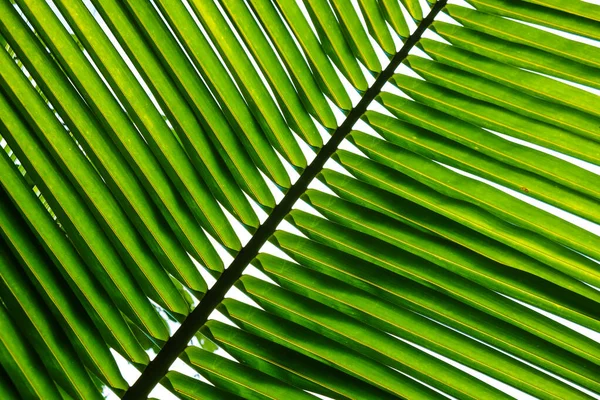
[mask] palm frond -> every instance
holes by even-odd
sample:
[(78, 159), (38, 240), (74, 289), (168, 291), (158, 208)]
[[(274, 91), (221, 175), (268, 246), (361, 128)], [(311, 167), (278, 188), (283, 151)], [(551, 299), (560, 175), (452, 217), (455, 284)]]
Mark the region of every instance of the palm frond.
[[(147, 398), (155, 386), (181, 399), (423, 398), (496, 399), (527, 396), (543, 399), (600, 398), (600, 52), (600, 8), (584, 1), (544, 1), (470, 0), (456, 4), (410, 0), (235, 0), (88, 0), (18, 0), (0, 2), (0, 260), (0, 392), (3, 397), (92, 399), (115, 395), (127, 399)], [(140, 371), (135, 378), (124, 365)]]

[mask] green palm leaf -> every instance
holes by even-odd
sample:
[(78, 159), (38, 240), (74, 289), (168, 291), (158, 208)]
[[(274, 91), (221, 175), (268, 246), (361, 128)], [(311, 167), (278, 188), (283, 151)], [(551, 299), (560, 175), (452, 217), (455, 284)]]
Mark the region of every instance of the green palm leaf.
[(388, 0), (152, 0), (13, 0), (0, 2), (0, 260), (0, 397), (5, 398), (52, 398), (311, 399), (405, 399), (600, 398), (600, 50), (600, 7), (589, 2), (477, 0), (448, 5), (446, 1)]

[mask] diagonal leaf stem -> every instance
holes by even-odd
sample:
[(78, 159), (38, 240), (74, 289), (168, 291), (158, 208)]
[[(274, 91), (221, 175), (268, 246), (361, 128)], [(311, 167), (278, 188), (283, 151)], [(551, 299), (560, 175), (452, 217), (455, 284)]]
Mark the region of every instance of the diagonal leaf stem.
[(197, 332), (206, 322), (209, 316), (221, 302), (226, 294), (241, 276), (244, 270), (257, 255), (262, 247), (275, 231), (279, 224), (289, 212), (311, 182), (323, 168), (325, 163), (335, 152), (342, 141), (350, 132), (355, 124), (367, 109), (369, 105), (381, 91), (384, 85), (392, 76), (398, 67), (418, 41), (423, 33), (431, 24), (436, 16), (446, 4), (447, 0), (438, 0), (429, 13), (421, 22), (413, 34), (407, 40), (373, 84), (364, 94), (357, 106), (352, 109), (344, 121), (335, 131), (330, 139), (320, 151), (312, 162), (305, 170), (249, 241), (202, 299), (198, 305), (186, 319), (175, 333), (165, 344), (157, 355), (146, 368), (138, 379), (123, 396), (123, 400), (145, 399), (154, 387), (164, 376), (172, 364), (186, 348), (189, 342)]

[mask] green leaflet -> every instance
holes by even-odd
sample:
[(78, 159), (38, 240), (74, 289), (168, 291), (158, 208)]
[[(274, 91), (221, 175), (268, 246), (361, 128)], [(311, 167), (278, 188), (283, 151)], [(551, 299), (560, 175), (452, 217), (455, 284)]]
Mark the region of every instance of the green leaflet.
[(252, 110), (255, 117), (261, 125), (272, 146), (293, 165), (301, 169), (306, 168), (306, 160), (297, 142), (278, 109), (251, 63), (215, 4), (211, 2), (192, 0), (191, 5), (220, 53)]
[[(332, 0), (330, 4), (332, 6), (338, 21), (340, 22), (340, 27), (347, 41), (355, 56), (371, 71), (376, 73), (380, 72), (382, 68), (378, 58), (357, 15), (352, 6), (342, 0)], [(318, 7), (327, 7), (326, 4), (320, 5), (319, 3)]]
[[(461, 371), (450, 367), (432, 356), (422, 352), (407, 344), (392, 337), (386, 333), (308, 298), (298, 296), (284, 289), (249, 276), (241, 277), (240, 284), (254, 300), (271, 313), (305, 327), (320, 335), (327, 337), (385, 365), (389, 365), (398, 370), (416, 377), (426, 383), (457, 397), (467, 399), (485, 398), (490, 395), (496, 398), (505, 398), (502, 393)], [(402, 396), (409, 397), (411, 392), (405, 392)]]
[[(27, 169), (32, 174), (56, 213), (61, 216), (62, 224), (69, 233), (70, 239), (76, 243), (86, 261), (110, 293), (114, 292), (118, 300), (129, 313), (130, 318), (141, 323), (148, 332), (159, 338), (166, 338), (166, 327), (133, 277), (132, 273), (121, 259), (100, 225), (95, 219), (86, 202), (77, 192), (36, 138), (33, 133), (16, 114), (2, 95), (0, 101), (2, 109), (2, 123), (6, 128), (7, 140)], [(39, 107), (29, 112), (30, 123), (34, 124), (38, 132), (50, 133), (50, 137), (60, 137), (62, 128), (39, 98), (32, 98), (33, 102), (26, 104)], [(110, 207), (110, 194), (103, 203), (97, 200), (93, 205), (104, 207)], [(62, 156), (78, 155), (82, 157), (81, 153), (64, 152)], [(13, 68), (2, 68), (3, 74)], [(106, 224), (115, 223), (115, 219), (109, 219)], [(107, 212), (97, 211), (105, 217)], [(7, 54), (3, 54), (0, 59), (4, 59)], [(16, 76), (24, 80), (24, 76)], [(3, 86), (8, 82), (3, 80)], [(19, 80), (10, 82), (16, 84)], [(33, 88), (27, 88), (29, 93)], [(121, 223), (127, 223), (125, 218)], [(37, 96), (34, 92), (29, 94)], [(143, 287), (148, 290), (152, 288)]]
[(185, 351), (183, 356), (189, 364), (200, 372), (204, 374), (218, 387), (243, 398), (253, 400), (282, 399), (299, 400), (306, 399), (306, 400), (314, 398), (301, 390), (253, 369), (241, 365), (225, 358), (201, 349), (189, 347)]
[(382, 240), (431, 262), (447, 270), (497, 292), (502, 293), (555, 313), (580, 322), (594, 329), (598, 328), (597, 306), (589, 300), (563, 288), (528, 274), (508, 269), (504, 265), (482, 256), (450, 241), (440, 238), (405, 225), (395, 224), (395, 221), (384, 215), (316, 191), (308, 191), (303, 198), (331, 221)]
[(80, 256), (64, 234), (58, 227), (27, 185), (2, 150), (0, 157), (0, 182), (40, 241), (60, 271), (62, 276), (67, 280), (78, 296), (79, 300), (86, 309), (108, 342), (127, 358), (134, 362), (141, 363), (148, 362), (148, 358), (126, 324), (123, 317), (115, 306), (112, 299), (94, 277)]
[[(399, 196), (377, 187), (374, 182), (368, 184), (363, 181), (356, 180), (332, 171), (324, 170), (320, 178), (338, 195), (342, 198), (386, 215), (423, 232), (448, 239), (501, 264), (533, 274), (597, 302), (600, 298), (598, 292), (581, 282), (510, 247), (487, 236), (472, 230), (460, 224), (466, 222), (458, 218), (459, 223), (434, 211), (441, 211), (433, 208), (434, 213), (423, 206), (417, 204), (419, 197), (411, 198), (411, 202)], [(400, 180), (395, 180), (397, 186)]]
[[(99, 331), (94, 325), (81, 304), (66, 283), (52, 266), (52, 262), (46, 255), (43, 249), (32, 234), (27, 228), (25, 222), (3, 193), (0, 196), (0, 220), (2, 228), (0, 233), (6, 243), (0, 243), (3, 252), (9, 258), (9, 246), (16, 259), (8, 258), (8, 262), (4, 265), (3, 274), (6, 274), (9, 288), (15, 285), (11, 291), (15, 293), (24, 293), (29, 292), (26, 296), (35, 298), (39, 293), (59, 324), (63, 327), (74, 345), (75, 349), (86, 362), (88, 367), (110, 386), (124, 390), (127, 386), (120, 373), (114, 360)], [(16, 271), (17, 259), (23, 270)], [(26, 283), (25, 271), (33, 284)]]
[(529, 2), (542, 5), (546, 7), (567, 12), (571, 14), (585, 17), (596, 21), (600, 21), (600, 10), (593, 4), (589, 4), (586, 2), (571, 2), (568, 0), (525, 0)]
[[(419, 45), (434, 59), (477, 74), (520, 90), (530, 77), (533, 81), (534, 85), (528, 85), (529, 94), (540, 97), (540, 93), (547, 92), (547, 87), (558, 86), (554, 95), (548, 94), (547, 100), (569, 105), (563, 101), (569, 101), (576, 109), (578, 104), (577, 99), (561, 99), (565, 95), (574, 90), (549, 79), (509, 68), (513, 66), (547, 74), (597, 88), (600, 88), (600, 70), (586, 65), (573, 62), (563, 57), (554, 55), (535, 48), (501, 39), (463, 27), (440, 22), (436, 22), (431, 27), (456, 47), (448, 48), (440, 43), (426, 39), (420, 40)], [(469, 59), (469, 63), (464, 63), (465, 59)], [(538, 85), (545, 82), (549, 85)], [(585, 107), (582, 111), (589, 112)], [(442, 49), (442, 53), (437, 52)]]
[(421, 21), (424, 17), (422, 8), (421, 7), (419, 0), (401, 0), (401, 2), (407, 9), (409, 13), (416, 22)]
[[(444, 124), (430, 125), (419, 120), (411, 113), (406, 119), (411, 120), (412, 124), (368, 111), (363, 117), (373, 128), (390, 142), (414, 152), (423, 156), (480, 176), (515, 190), (559, 207), (594, 221), (599, 220), (600, 213), (598, 201), (540, 176), (486, 155), (476, 149), (479, 146), (466, 146), (458, 142), (445, 137), (444, 133), (448, 131), (455, 132), (476, 131), (473, 126), (457, 124), (452, 124), (452, 119)], [(484, 133), (480, 136), (485, 144), (486, 135), (493, 140), (494, 136)], [(415, 125), (425, 126), (430, 129), (423, 129)], [(406, 111), (410, 112), (409, 106)]]
[(308, 113), (305, 109), (290, 80), (287, 76), (276, 55), (260, 28), (253, 18), (245, 4), (228, 1), (220, 1), (222, 6), (239, 31), (246, 46), (250, 51), (270, 85), (289, 125), (310, 145), (318, 148), (322, 147), (323, 142), (317, 130)]
[(560, 384), (546, 375), (507, 356), (415, 313), (393, 305), (363, 291), (334, 279), (292, 263), (267, 255), (261, 255), (259, 263), (268, 275), (284, 288), (317, 301), (369, 325), (411, 341), (432, 350), (541, 398), (568, 398), (586, 397), (564, 384)]
[(532, 96), (526, 95), (519, 91), (468, 72), (419, 57), (409, 56), (406, 61), (411, 68), (429, 81), (477, 99), (492, 103), (528, 117), (568, 130), (581, 136), (600, 141), (600, 119), (574, 109), (561, 106), (557, 104), (540, 100)]
[[(434, 319), (476, 338), (487, 342), (498, 348), (509, 352), (558, 374), (588, 387), (600, 387), (595, 377), (600, 367), (525, 331), (453, 298), (449, 295), (435, 290), (357, 257), (325, 245), (284, 232), (278, 231), (271, 240), (302, 266), (338, 279), (388, 302)], [(517, 336), (519, 340), (508, 340)]]
[[(518, 227), (470, 203), (447, 196), (431, 188), (415, 179), (411, 178), (397, 170), (346, 152), (338, 152), (336, 156), (344, 166), (361, 179), (372, 185), (409, 200), (494, 239), (511, 247), (571, 276), (583, 276), (582, 272), (587, 270), (589, 274), (595, 275), (596, 264), (587, 258), (560, 245), (540, 235)], [(410, 173), (410, 169), (404, 171)], [(405, 162), (410, 158), (406, 157)]]
[(295, 323), (231, 299), (225, 299), (218, 308), (246, 331), (301, 353), (340, 370), (379, 388), (400, 396), (409, 396), (416, 399), (442, 399), (441, 395), (393, 371), (389, 368), (335, 341)]
[[(567, 221), (569, 215), (600, 224), (600, 181), (587, 162), (600, 165), (600, 116), (597, 93), (579, 85), (600, 89), (600, 50), (552, 33), (557, 29), (594, 39), (600, 38), (598, 7), (561, 0), (469, 0), (466, 8), (440, 2), (415, 0), (315, 0), (179, 1), (92, 0), (88, 2), (16, 0), (0, 4), (0, 43), (8, 54), (0, 55), (0, 222), (0, 262), (6, 272), (0, 280), (0, 397), (96, 398), (107, 385), (120, 397), (143, 398), (159, 380), (179, 398), (309, 399), (313, 394), (336, 398), (509, 398), (495, 386), (463, 371), (468, 367), (540, 399), (589, 398), (569, 383), (600, 393), (600, 351), (595, 341), (546, 315), (545, 311), (600, 332), (600, 237)], [(144, 373), (130, 389), (110, 353), (114, 350)], [(179, 357), (199, 373), (193, 377), (162, 369)], [(432, 29), (451, 45), (409, 35), (417, 22), (417, 33)], [(284, 253), (280, 258), (259, 252), (267, 240)], [(233, 284), (257, 308), (229, 298)], [(148, 359), (162, 349), (167, 361), (162, 367)], [(204, 267), (218, 282), (208, 292)], [(382, 73), (385, 53), (395, 64)], [(317, 156), (309, 167), (306, 143)], [(178, 333), (169, 339), (173, 324), (182, 324)], [(440, 17), (455, 19), (459, 25), (443, 24)], [(582, 159), (582, 168), (561, 159)], [(558, 206), (561, 217), (542, 210)], [(400, 75), (388, 76), (403, 61)]]
[[(595, 39), (600, 39), (600, 27), (597, 25), (600, 20), (600, 12), (591, 4), (561, 1), (529, 1), (516, 3), (503, 0), (469, 0), (477, 9), (487, 13), (513, 18), (556, 29)], [(531, 4), (538, 3), (539, 5)]]
[(394, 0), (381, 0), (379, 3), (386, 20), (392, 27), (399, 36), (403, 38), (407, 38), (410, 34), (408, 26), (405, 20), (401, 9), (398, 1)]
[[(568, 162), (534, 149), (516, 144), (495, 135), (449, 114), (435, 110), (430, 107), (396, 96), (384, 92), (378, 99), (393, 114), (400, 119), (429, 130), (504, 163), (533, 173), (594, 198), (600, 199), (600, 185), (596, 185), (595, 182), (600, 182), (600, 177), (592, 172), (583, 169)], [(477, 109), (477, 105), (474, 100), (472, 108)], [(573, 205), (581, 212), (589, 213)], [(595, 153), (593, 147), (591, 153)], [(543, 126), (539, 129), (543, 131)]]
[(98, 126), (98, 121), (94, 119), (85, 103), (79, 96), (55, 63), (49, 59), (45, 51), (36, 43), (35, 38), (13, 9), (2, 15), (8, 23), (1, 26), (11, 27), (10, 37), (21, 58), (35, 77), (36, 82), (43, 87), (45, 92), (67, 122), (71, 130), (77, 137), (79, 144), (85, 147), (86, 155), (93, 160), (94, 166), (102, 171), (102, 175), (115, 197), (135, 226), (149, 245), (155, 255), (164, 267), (195, 290), (202, 292), (206, 291), (206, 286), (200, 275), (181, 247), (172, 231), (164, 228), (166, 223), (138, 180), (117, 149), (108, 138), (103, 138), (103, 132)]
[(598, 363), (598, 351), (593, 341), (546, 318), (539, 318), (538, 314), (470, 281), (404, 251), (397, 247), (346, 227), (341, 226), (299, 211), (293, 211), (288, 219), (309, 238), (323, 242), (332, 247), (339, 249), (388, 269), (425, 285), (446, 293), (457, 299), (517, 326), (570, 351), (594, 363)]
[(15, 324), (11, 319), (4, 305), (0, 305), (0, 327), (2, 334), (0, 337), (0, 362), (10, 378), (16, 385), (20, 395), (24, 398), (41, 398), (54, 400), (58, 400), (62, 398), (58, 390), (38, 356), (30, 345), (25, 340)]
[(376, 0), (360, 0), (359, 5), (366, 22), (369, 33), (377, 42), (388, 55), (393, 55), (395, 52), (395, 45), (386, 23), (383, 9)]
[[(161, 61), (166, 72), (174, 81), (204, 128), (204, 132), (208, 135), (235, 178), (259, 203), (271, 207), (274, 201), (269, 191), (244, 147), (228, 123), (226, 118), (229, 114), (223, 115), (217, 103), (199, 79), (189, 79), (197, 76), (193, 67), (189, 62), (157, 15), (146, 7), (141, 7), (138, 2), (129, 3), (130, 14), (138, 22), (142, 32), (155, 52), (155, 56)], [(200, 138), (190, 137), (191, 141), (197, 152), (205, 152)], [(118, 11), (115, 7), (109, 7), (109, 3), (97, 4), (100, 9), (106, 8), (106, 13), (112, 15)], [(205, 59), (209, 59), (211, 53), (207, 53)], [(243, 107), (239, 112), (247, 111)]]
[(457, 20), (469, 28), (477, 30), (507, 40), (537, 48), (569, 59), (580, 63), (589, 65), (597, 68), (600, 67), (600, 49), (592, 46), (581, 43), (513, 21), (461, 7), (450, 5), (445, 8), (449, 15)]
[[(185, 313), (185, 307), (182, 299), (171, 293), (169, 283), (165, 282), (167, 275), (149, 251), (146, 244), (135, 230), (124, 213), (85, 157), (77, 148), (77, 144), (71, 138), (24, 77), (18, 70), (16, 65), (11, 65), (8, 54), (2, 53), (0, 63), (2, 67), (2, 84), (17, 105), (24, 110), (24, 118), (29, 126), (19, 119), (15, 111), (2, 104), (7, 116), (3, 120), (8, 129), (7, 139), (22, 161), (37, 178), (40, 186), (53, 193), (46, 194), (49, 198), (56, 195), (56, 202), (66, 201), (65, 196), (81, 196), (80, 213), (70, 219), (85, 220), (87, 206), (87, 222), (90, 228), (83, 230), (79, 224), (80, 234), (91, 247), (99, 253), (108, 253), (115, 252), (113, 260), (115, 270), (123, 269), (124, 276), (131, 275), (147, 293), (151, 297), (160, 304), (179, 313)], [(63, 185), (67, 179), (73, 184), (71, 193), (66, 191), (59, 195), (57, 187)], [(117, 251), (123, 261), (118, 260)]]
[[(192, 68), (188, 67), (185, 55), (176, 51), (177, 43), (168, 37), (169, 33), (161, 23), (159, 31), (148, 20), (152, 16), (147, 7), (143, 7), (137, 2), (130, 2), (129, 7), (133, 9), (143, 23), (147, 34), (152, 35), (152, 41), (157, 49), (162, 60), (170, 66), (170, 70), (175, 74), (198, 109), (202, 111), (212, 131), (222, 145), (227, 151), (233, 162), (237, 163), (240, 173), (247, 174), (246, 169), (252, 170), (246, 151), (259, 167), (279, 185), (287, 189), (290, 185), (289, 177), (274, 151), (232, 80), (226, 72), (218, 58), (186, 9), (181, 2), (170, 0), (159, 0), (157, 3), (169, 23), (219, 103), (214, 105), (210, 93), (200, 85), (198, 79), (188, 79), (188, 76), (196, 76)], [(245, 151), (237, 145), (238, 139), (244, 145)], [(237, 136), (237, 141), (232, 135), (232, 128)], [(142, 13), (150, 15), (143, 18)], [(227, 118), (225, 122), (222, 113)], [(218, 104), (223, 108), (219, 110)]]
[(410, 96), (421, 103), (449, 114), (472, 124), (518, 138), (595, 164), (600, 164), (600, 142), (571, 134), (562, 129), (520, 115), (488, 103), (471, 98), (426, 82), (398, 74), (391, 81)]
[(113, 2), (96, 3), (97, 9), (101, 10), (104, 20), (108, 20), (112, 31), (118, 35), (119, 41), (125, 48), (129, 57), (142, 76), (173, 126), (178, 138), (196, 170), (209, 187), (213, 195), (233, 214), (238, 216), (244, 224), (255, 227), (258, 225), (258, 219), (254, 213), (224, 161), (220, 158), (220, 154), (213, 145), (210, 138), (198, 122), (193, 111), (169, 75), (162, 67), (142, 35), (129, 20), (121, 7)]
[[(203, 332), (242, 363), (300, 388), (334, 398), (340, 398), (349, 399), (358, 397), (365, 398), (390, 399), (395, 398), (389, 394), (306, 356), (277, 344), (246, 332), (216, 321), (209, 321), (203, 328)], [(254, 260), (262, 266), (263, 255)]]
[[(276, 5), (298, 41), (306, 56), (310, 67), (314, 70), (314, 77), (324, 91), (332, 100), (335, 104), (343, 110), (350, 110), (352, 107), (351, 101), (324, 50), (295, 2), (291, 0), (280, 0)], [(261, 3), (266, 3), (268, 0), (251, 0), (252, 4)], [(364, 89), (364, 83), (361, 84)]]
[(0, 241), (0, 267), (2, 271), (2, 276), (0, 280), (0, 295), (8, 313), (32, 348), (37, 352), (52, 378), (58, 383), (72, 396), (79, 399), (101, 399), (100, 395), (95, 389), (88, 372), (74, 361), (78, 358), (69, 340), (60, 326), (59, 322), (53, 318), (52, 314), (39, 295), (18, 266), (18, 262), (11, 256), (7, 247)]
[[(374, 138), (360, 134), (353, 134), (352, 138), (358, 138), (357, 145), (376, 161), (399, 171), (445, 195), (455, 199), (468, 202), (487, 211), (492, 214), (529, 231), (537, 233), (555, 242), (571, 248), (593, 257), (597, 257), (594, 243), (599, 240), (597, 236), (587, 231), (544, 211), (523, 202), (488, 185), (460, 175), (425, 158)], [(584, 268), (585, 263), (581, 263), (577, 269), (565, 270), (563, 272), (577, 275), (585, 280), (596, 281), (598, 272), (593, 263)]]
[(362, 92), (366, 91), (368, 87), (367, 82), (354, 55), (350, 44), (345, 40), (343, 31), (327, 1), (323, 0), (305, 0), (304, 4), (311, 18), (326, 53), (355, 88)]
[[(10, 378), (0, 363), (0, 395), (4, 398), (16, 398), (19, 396), (18, 392)], [(29, 389), (25, 387), (25, 383), (21, 387), (24, 392)], [(23, 393), (23, 397), (31, 396), (32, 394)], [(19, 379), (13, 379), (16, 381)]]
[(132, 73), (128, 73), (128, 67), (94, 19), (83, 3), (67, 1), (57, 1), (57, 5), (63, 13), (110, 84), (161, 165), (185, 201), (192, 213), (205, 228), (227, 247), (237, 250), (242, 246), (222, 211), (206, 185), (198, 176), (189, 159), (177, 140)]
[(242, 398), (234, 395), (230, 392), (226, 392), (175, 371), (169, 371), (162, 380), (162, 384), (182, 398), (186, 400), (192, 399), (195, 400), (221, 400), (225, 398), (233, 400), (242, 400)]
[(51, 36), (38, 26), (36, 31), (44, 37), (56, 56), (61, 66), (65, 70), (92, 110), (107, 128), (106, 132), (116, 144), (159, 207), (164, 211), (169, 224), (179, 235), (179, 240), (186, 246), (186, 250), (199, 259), (205, 261), (208, 266), (216, 270), (222, 269), (222, 264), (203, 232), (194, 221), (188, 208), (182, 205), (182, 199), (139, 133), (134, 128), (108, 89), (89, 64), (75, 43), (45, 4), (34, 1), (21, 8), (29, 15), (29, 19), (36, 25), (36, 15), (41, 14), (46, 29), (52, 32)]
[[(265, 0), (250, 0), (250, 6), (261, 22), (261, 26), (265, 31), (286, 68), (302, 102), (305, 108), (328, 129), (334, 129), (338, 126), (334, 115), (326, 99), (302, 54), (295, 44), (292, 36), (286, 27), (284, 21), (280, 18), (274, 5)], [(333, 77), (341, 88), (339, 80), (336, 75), (329, 73), (328, 78)], [(342, 88), (338, 93), (348, 96)], [(322, 71), (314, 71), (318, 74)], [(301, 43), (304, 38), (300, 37)], [(330, 64), (325, 64), (330, 68)]]

